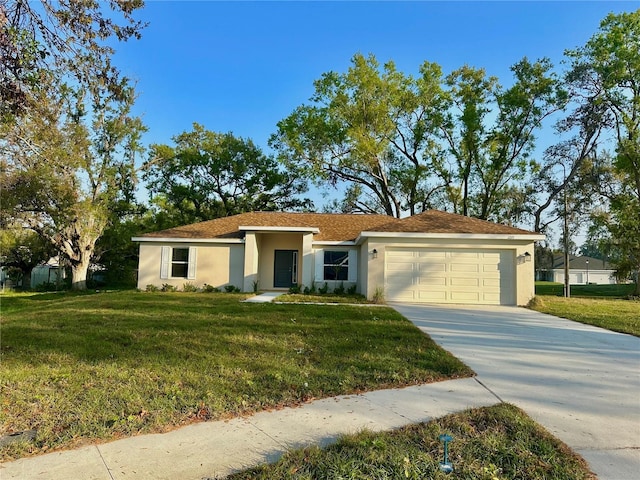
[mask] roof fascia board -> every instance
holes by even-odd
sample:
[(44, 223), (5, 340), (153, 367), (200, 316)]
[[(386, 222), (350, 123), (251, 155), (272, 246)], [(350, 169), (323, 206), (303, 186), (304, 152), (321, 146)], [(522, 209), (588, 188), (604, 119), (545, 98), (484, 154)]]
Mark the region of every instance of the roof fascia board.
[(457, 233), (433, 233), (411, 232), (374, 232), (362, 231), (356, 240), (356, 243), (360, 243), (366, 238), (379, 238), (430, 239), (453, 239), (476, 240), (525, 240), (532, 241), (543, 240), (547, 237), (545, 235), (530, 233), (532, 234), (479, 234)]
[(244, 239), (238, 239), (232, 238), (228, 239), (212, 238), (182, 238), (160, 237), (132, 237), (131, 241), (138, 242), (145, 242), (178, 243), (208, 243), (217, 244), (215, 243), (227, 244), (232, 243), (230, 244), (244, 243)]
[(267, 226), (240, 226), (237, 228), (241, 231), (269, 232), (297, 232), (314, 233), (318, 233), (321, 231), (316, 227), (289, 227)]

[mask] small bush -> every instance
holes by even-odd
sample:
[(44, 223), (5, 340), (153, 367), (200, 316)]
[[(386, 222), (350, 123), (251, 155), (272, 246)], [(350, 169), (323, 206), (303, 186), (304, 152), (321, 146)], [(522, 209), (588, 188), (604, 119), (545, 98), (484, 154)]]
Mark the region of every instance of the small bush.
[(323, 295), (328, 293), (329, 287), (327, 282), (325, 282), (323, 286), (318, 289), (318, 292)]
[(345, 289), (344, 282), (340, 282), (340, 284), (334, 288), (334, 294), (338, 295), (342, 295), (345, 293)]
[(167, 283), (163, 284), (160, 290), (163, 292), (175, 292), (177, 291), (177, 287), (173, 286), (174, 285), (166, 284)]
[(240, 289), (234, 285), (226, 285), (224, 288), (225, 292), (230, 293), (239, 293), (240, 291)]
[(292, 294), (300, 294), (301, 292), (301, 286), (297, 284), (296, 285), (292, 285), (289, 289), (289, 293)]
[(258, 293), (259, 289), (259, 282), (256, 280), (254, 280), (252, 285), (254, 294), (255, 293)]
[(355, 294), (357, 289), (357, 285), (355, 284), (354, 284), (347, 288), (347, 294), (352, 295), (354, 295)]
[(372, 299), (373, 303), (377, 304), (381, 304), (385, 303), (385, 299), (384, 288), (382, 287), (376, 287)]
[(157, 292), (160, 290), (158, 286), (151, 284), (147, 284), (145, 290), (147, 292)]
[(305, 286), (303, 292), (304, 295), (309, 295), (311, 294), (311, 290), (309, 286)]
[(211, 285), (207, 284), (204, 284), (202, 291), (205, 293), (213, 293), (220, 292), (220, 289)]
[(194, 284), (190, 282), (186, 282), (188, 283), (184, 283), (183, 286), (182, 291), (185, 292), (196, 292), (199, 290), (197, 286)]

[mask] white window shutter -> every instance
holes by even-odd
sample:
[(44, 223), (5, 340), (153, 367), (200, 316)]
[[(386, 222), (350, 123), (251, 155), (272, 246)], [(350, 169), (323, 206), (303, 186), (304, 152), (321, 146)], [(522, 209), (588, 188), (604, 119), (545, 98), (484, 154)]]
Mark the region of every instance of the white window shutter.
[(171, 258), (171, 247), (167, 246), (162, 246), (161, 251), (161, 266), (160, 279), (169, 279), (169, 270)]
[(357, 260), (358, 250), (348, 250), (348, 282), (357, 282), (358, 275), (357, 274), (358, 269)]
[(320, 249), (316, 249), (314, 253), (315, 257), (315, 263), (314, 282), (320, 282), (324, 281), (324, 250)]
[(196, 274), (197, 252), (197, 248), (193, 246), (189, 247), (188, 269), (187, 278), (191, 280), (196, 278)]

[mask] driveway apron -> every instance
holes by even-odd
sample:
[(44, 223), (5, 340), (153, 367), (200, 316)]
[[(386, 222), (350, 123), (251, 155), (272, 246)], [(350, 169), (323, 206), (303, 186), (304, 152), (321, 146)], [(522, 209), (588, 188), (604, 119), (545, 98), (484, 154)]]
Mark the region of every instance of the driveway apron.
[(457, 306), (453, 307), (409, 304), (391, 305), (442, 346), (470, 366), (477, 374), (477, 379), (503, 401), (517, 405), (548, 430), (585, 458), (601, 480), (637, 480), (640, 476), (640, 339), (521, 308), (511, 307)]

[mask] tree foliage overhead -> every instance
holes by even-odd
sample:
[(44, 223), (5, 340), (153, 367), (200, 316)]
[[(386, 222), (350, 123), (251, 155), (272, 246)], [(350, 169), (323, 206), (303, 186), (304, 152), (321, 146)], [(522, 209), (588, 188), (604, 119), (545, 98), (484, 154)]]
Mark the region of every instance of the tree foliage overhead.
[(112, 63), (113, 48), (107, 43), (108, 39), (126, 40), (130, 38), (138, 38), (145, 25), (133, 18), (133, 13), (144, 5), (143, 0), (110, 0), (103, 2), (96, 0), (42, 0), (38, 2), (25, 0), (0, 0), (0, 95), (2, 99), (0, 113), (3, 117), (26, 114), (34, 99), (33, 90), (41, 87), (41, 73), (55, 71), (74, 79), (74, 83), (86, 86), (97, 84), (107, 88), (110, 94), (123, 100), (127, 95), (127, 86), (118, 70)]
[(535, 132), (546, 118), (563, 106), (566, 96), (546, 59), (531, 63), (525, 58), (512, 67), (514, 82), (510, 88), (502, 88), (495, 78), (487, 78), (483, 70), (466, 66), (443, 78), (439, 65), (427, 62), (420, 67), (420, 75), (415, 78), (397, 71), (392, 61), (380, 66), (375, 57), (353, 56), (351, 67), (343, 74), (328, 72), (315, 82), (315, 92), (309, 104), (298, 107), (290, 116), (278, 123), (278, 132), (271, 138), (271, 143), (292, 168), (301, 168), (319, 183), (344, 183), (348, 186), (344, 205), (350, 210), (383, 213), (397, 217), (437, 207), (485, 219), (502, 219), (515, 209), (506, 207), (507, 203), (521, 204), (519, 183), (528, 173)]
[(300, 106), (288, 117), (278, 123), (278, 131), (270, 141), (292, 169), (301, 169), (319, 184), (348, 182), (347, 208), (353, 211), (382, 213), (398, 217), (405, 211), (415, 213), (432, 205), (443, 187), (432, 183), (430, 178), (437, 175), (440, 167), (437, 146), (434, 135), (442, 119), (445, 100), (441, 86), (442, 78), (440, 67), (435, 64), (426, 62), (420, 67), (420, 76), (415, 77), (403, 75), (391, 61), (381, 67), (374, 57), (357, 54), (353, 57), (351, 66), (346, 73), (327, 72), (315, 84), (315, 92), (309, 105)]
[(237, 137), (230, 133), (218, 133), (207, 130), (195, 122), (192, 131), (183, 133), (174, 137), (175, 146), (153, 144), (150, 148), (149, 159), (143, 166), (143, 176), (158, 208), (174, 218), (169, 223), (182, 224), (222, 217), (250, 211), (297, 210), (311, 207), (311, 201), (297, 197), (306, 191), (307, 183), (300, 177), (282, 170), (274, 158), (266, 155), (250, 140)]
[(451, 157), (448, 181), (449, 200), (455, 212), (484, 219), (504, 221), (514, 221), (531, 190), (526, 185), (531, 173), (539, 167), (532, 155), (535, 145), (535, 132), (540, 129), (544, 120), (565, 106), (566, 94), (553, 71), (550, 61), (545, 59), (532, 62), (525, 58), (511, 67), (514, 76), (513, 83), (509, 88), (502, 87), (494, 77), (487, 78), (484, 70), (465, 66), (451, 73), (447, 78), (448, 92), (451, 100), (441, 132)]
[[(593, 231), (604, 233), (600, 238), (609, 243), (608, 250), (613, 250), (619, 273), (637, 273), (640, 268), (640, 10), (633, 12), (608, 15), (601, 23), (599, 31), (591, 37), (584, 47), (566, 52), (571, 61), (570, 77), (580, 84), (583, 96), (589, 103), (598, 107), (602, 113), (602, 127), (612, 132), (615, 139), (615, 156), (604, 165), (598, 181), (600, 192), (608, 203), (610, 209), (597, 212)], [(597, 225), (604, 226), (604, 230)]]

